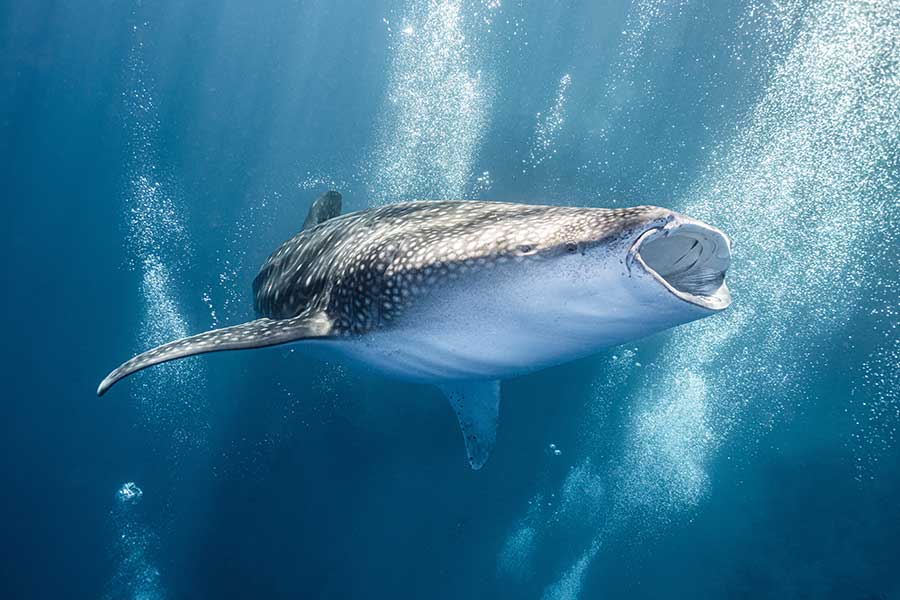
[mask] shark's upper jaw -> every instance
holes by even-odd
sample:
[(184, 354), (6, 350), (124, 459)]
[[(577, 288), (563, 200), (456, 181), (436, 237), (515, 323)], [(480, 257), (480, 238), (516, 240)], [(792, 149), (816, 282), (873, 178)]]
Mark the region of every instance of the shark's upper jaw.
[(722, 311), (731, 304), (731, 296), (725, 282), (725, 274), (730, 264), (731, 254), (731, 241), (724, 233), (713, 227), (681, 215), (674, 215), (665, 225), (651, 228), (643, 232), (628, 251), (628, 263), (631, 268), (636, 266), (644, 271), (673, 295), (683, 301), (711, 311)]

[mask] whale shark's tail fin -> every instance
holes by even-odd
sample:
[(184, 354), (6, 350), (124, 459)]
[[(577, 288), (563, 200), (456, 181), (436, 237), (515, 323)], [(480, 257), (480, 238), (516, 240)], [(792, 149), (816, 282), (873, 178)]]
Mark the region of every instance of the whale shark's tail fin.
[(331, 330), (331, 322), (324, 313), (314, 313), (281, 320), (263, 318), (233, 326), (214, 330), (170, 342), (145, 352), (129, 360), (113, 371), (100, 384), (97, 391), (98, 396), (102, 396), (114, 383), (135, 372), (157, 364), (202, 353), (266, 347), (304, 339), (327, 337)]

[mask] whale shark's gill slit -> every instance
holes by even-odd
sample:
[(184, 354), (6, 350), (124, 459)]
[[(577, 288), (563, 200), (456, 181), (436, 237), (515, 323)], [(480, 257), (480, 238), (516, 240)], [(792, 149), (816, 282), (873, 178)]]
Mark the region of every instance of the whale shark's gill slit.
[[(688, 251), (684, 253), (681, 257), (674, 262), (673, 265), (677, 265), (687, 257), (699, 243), (696, 239)], [(701, 252), (702, 254), (702, 249)]]
[(721, 309), (728, 305), (730, 299), (724, 281), (730, 262), (730, 247), (728, 239), (715, 229), (691, 223), (687, 223), (668, 230), (658, 230), (642, 237), (637, 246), (637, 259), (648, 272), (667, 287), (673, 294), (686, 301), (712, 309)]

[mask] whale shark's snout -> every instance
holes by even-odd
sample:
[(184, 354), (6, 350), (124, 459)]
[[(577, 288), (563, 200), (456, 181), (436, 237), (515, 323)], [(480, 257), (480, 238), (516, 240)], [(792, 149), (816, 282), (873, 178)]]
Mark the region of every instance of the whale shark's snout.
[(722, 311), (730, 305), (732, 298), (725, 282), (725, 274), (730, 264), (732, 243), (728, 236), (719, 229), (678, 213), (670, 213), (661, 224), (653, 224), (639, 235), (628, 251), (627, 263), (629, 270), (640, 269), (678, 299), (696, 306), (713, 311)]

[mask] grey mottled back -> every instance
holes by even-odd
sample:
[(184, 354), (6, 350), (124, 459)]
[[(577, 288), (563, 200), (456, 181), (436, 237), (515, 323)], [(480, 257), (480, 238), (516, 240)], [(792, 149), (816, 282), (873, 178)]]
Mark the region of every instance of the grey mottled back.
[(391, 321), (416, 297), (425, 293), (440, 281), (462, 277), (469, 271), (512, 261), (538, 260), (559, 254), (579, 252), (643, 223), (657, 208), (641, 206), (623, 209), (601, 209), (543, 206), (474, 201), (418, 201), (375, 208), (332, 218), (289, 239), (266, 260), (253, 284), (255, 309), (260, 316), (281, 320), (322, 311), (333, 321), (332, 335), (363, 333)]

